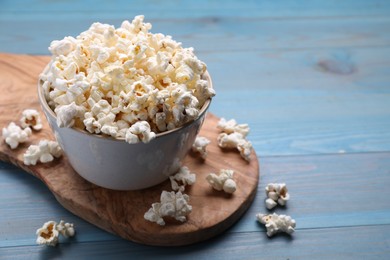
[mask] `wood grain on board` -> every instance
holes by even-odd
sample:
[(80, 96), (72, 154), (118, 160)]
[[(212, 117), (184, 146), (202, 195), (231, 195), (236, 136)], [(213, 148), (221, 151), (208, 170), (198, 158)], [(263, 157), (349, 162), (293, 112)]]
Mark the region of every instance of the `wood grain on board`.
[[(55, 139), (45, 119), (43, 130), (34, 133), (28, 142), (13, 150), (8, 147), (1, 137), (0, 152), (0, 160), (9, 161), (25, 170), (43, 181), (62, 205), (70, 211), (93, 224), (103, 229), (127, 239), (144, 244), (170, 246), (190, 244), (210, 238), (224, 231), (239, 219), (248, 208), (253, 200), (256, 192), (259, 176), (259, 165), (255, 152), (252, 153), (250, 164), (242, 159), (237, 151), (222, 151), (217, 145), (216, 139), (219, 132), (216, 127), (219, 118), (209, 113), (199, 134), (210, 139), (211, 143), (208, 147), (208, 158), (204, 161), (195, 154), (190, 153), (186, 158), (184, 164), (197, 174), (197, 182), (191, 187), (187, 187), (186, 193), (190, 195), (190, 204), (193, 208), (187, 222), (181, 223), (171, 220), (163, 227), (145, 220), (143, 216), (153, 202), (159, 201), (161, 190), (172, 190), (168, 181), (154, 187), (138, 191), (117, 191), (101, 188), (84, 180), (73, 170), (65, 156), (50, 163), (33, 166), (24, 166), (23, 161), (23, 154), (29, 145), (38, 143), (40, 139)], [(36, 85), (38, 76), (48, 61), (50, 57), (38, 56), (0, 54), (0, 90), (7, 95), (0, 96), (0, 127), (4, 127), (12, 121), (18, 121), (23, 110), (29, 108), (35, 108), (43, 114), (40, 108), (36, 92)], [(238, 187), (237, 191), (232, 195), (214, 191), (205, 180), (208, 173), (217, 172), (223, 168), (235, 169), (235, 177)]]

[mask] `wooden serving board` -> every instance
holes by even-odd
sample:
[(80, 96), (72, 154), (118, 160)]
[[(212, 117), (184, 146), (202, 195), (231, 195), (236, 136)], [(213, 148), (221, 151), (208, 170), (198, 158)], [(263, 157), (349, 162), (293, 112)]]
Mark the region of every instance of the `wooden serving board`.
[[(197, 174), (197, 182), (191, 187), (187, 187), (186, 192), (190, 197), (190, 204), (194, 207), (186, 223), (179, 223), (173, 220), (167, 222), (166, 226), (161, 226), (144, 220), (144, 213), (149, 209), (151, 204), (158, 201), (162, 190), (171, 190), (169, 181), (148, 189), (137, 191), (115, 191), (99, 187), (86, 181), (73, 170), (65, 156), (50, 163), (33, 166), (24, 166), (23, 161), (23, 154), (29, 145), (38, 143), (41, 138), (55, 140), (38, 102), (37, 91), (37, 82), (38, 76), (48, 62), (50, 57), (38, 56), (0, 54), (0, 128), (6, 127), (11, 121), (18, 123), (23, 110), (29, 108), (37, 109), (41, 114), (44, 126), (40, 132), (34, 132), (29, 141), (12, 150), (6, 145), (3, 138), (0, 139), (0, 160), (11, 162), (38, 178), (48, 187), (55, 196), (60, 204), (73, 213), (93, 224), (109, 232), (114, 233), (126, 239), (148, 245), (170, 246), (185, 245), (201, 241), (221, 233), (237, 221), (249, 207), (255, 196), (259, 178), (259, 165), (255, 152), (252, 152), (250, 164), (241, 158), (237, 151), (224, 151), (217, 146), (217, 136), (219, 132), (216, 127), (219, 118), (209, 113), (199, 134), (210, 139), (211, 143), (208, 147), (208, 156), (205, 161), (191, 151), (186, 158), (184, 165)], [(221, 168), (234, 169), (238, 189), (232, 196), (212, 189), (204, 178), (211, 172), (218, 173)]]

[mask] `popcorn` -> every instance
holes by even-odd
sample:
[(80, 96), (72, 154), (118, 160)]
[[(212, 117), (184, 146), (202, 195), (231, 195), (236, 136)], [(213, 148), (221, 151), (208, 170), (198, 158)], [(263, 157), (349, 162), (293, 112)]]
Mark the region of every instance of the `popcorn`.
[(44, 223), (43, 227), (39, 228), (36, 232), (37, 238), (36, 243), (41, 245), (56, 246), (59, 240), (59, 234), (63, 235), (65, 237), (71, 237), (75, 235), (74, 225), (71, 223), (65, 223), (62, 219), (58, 225), (55, 221), (49, 221), (45, 223)]
[(241, 157), (243, 157), (246, 161), (250, 161), (250, 157), (252, 149), (252, 144), (245, 139), (248, 134), (250, 130), (248, 124), (239, 124), (233, 119), (227, 121), (225, 118), (221, 118), (217, 124), (217, 128), (223, 132), (218, 137), (218, 145), (222, 148), (236, 148), (240, 153)]
[(3, 128), (2, 131), (2, 135), (5, 140), (5, 142), (9, 145), (11, 149), (13, 149), (17, 148), (20, 143), (23, 143), (27, 141), (29, 137), (32, 133), (31, 129), (28, 127), (24, 129), (23, 129), (18, 126), (13, 122), (11, 122), (8, 126)]
[(86, 112), (84, 115), (84, 121), (83, 121), (87, 131), (98, 134), (100, 133), (104, 133), (111, 136), (116, 137), (117, 132), (118, 128), (114, 124), (116, 116), (115, 114), (111, 112), (112, 108), (108, 101), (103, 99), (99, 99), (99, 94), (95, 92), (96, 97), (90, 98), (89, 101), (92, 106), (91, 112)]
[(270, 183), (265, 188), (268, 199), (265, 201), (267, 209), (271, 209), (275, 207), (278, 204), (282, 206), (285, 206), (290, 197), (285, 183)]
[(233, 170), (225, 169), (221, 169), (219, 175), (214, 174), (216, 173), (211, 173), (205, 178), (214, 189), (219, 191), (223, 190), (227, 193), (233, 194), (236, 190), (236, 184), (233, 178), (234, 171)]
[(290, 217), (291, 216), (282, 215), (278, 215), (274, 213), (269, 215), (259, 213), (259, 214), (256, 215), (257, 220), (261, 223), (266, 225), (265, 226), (267, 230), (267, 235), (270, 237), (277, 233), (281, 232), (285, 232), (289, 234), (292, 234), (295, 230), (296, 224), (295, 220)]
[(27, 109), (22, 112), (22, 117), (20, 120), (21, 127), (24, 128), (31, 127), (32, 129), (37, 131), (41, 130), (43, 126), (42, 125), (41, 119), (38, 111), (34, 109)]
[[(188, 167), (181, 167), (178, 172), (174, 175), (169, 177), (171, 182), (171, 186), (173, 190), (178, 191), (178, 190), (182, 192), (185, 190), (185, 186), (188, 185), (192, 185), (194, 184), (196, 180), (196, 176), (194, 173), (190, 173)], [(179, 185), (178, 182), (182, 183), (182, 185)]]
[(197, 136), (192, 146), (192, 150), (195, 152), (201, 153), (200, 154), (203, 159), (206, 159), (207, 155), (206, 147), (210, 142), (210, 140), (204, 137), (198, 136)]
[(154, 132), (151, 132), (150, 126), (148, 122), (144, 121), (141, 121), (136, 123), (129, 128), (128, 129), (126, 133), (125, 141), (131, 144), (136, 143), (140, 141), (147, 143), (149, 142), (157, 136)]
[(222, 133), (220, 134), (217, 139), (218, 141), (218, 145), (222, 148), (236, 148), (240, 153), (241, 157), (243, 157), (246, 161), (250, 161), (250, 156), (252, 149), (252, 144), (248, 141), (245, 139), (243, 135), (237, 132), (234, 132), (230, 134)]
[(58, 238), (59, 234), (58, 230), (56, 228), (56, 224), (58, 224), (54, 221), (49, 221), (45, 223), (44, 224), (44, 225), (36, 231), (37, 238), (36, 243), (41, 245), (56, 246), (58, 242)]
[(75, 231), (73, 223), (65, 223), (62, 219), (59, 224), (56, 227), (59, 233), (65, 237), (73, 237), (75, 235)]
[(23, 161), (25, 165), (35, 165), (39, 161), (42, 163), (47, 163), (53, 161), (55, 156), (55, 158), (59, 158), (62, 154), (62, 150), (58, 143), (54, 141), (45, 140), (41, 140), (38, 145), (30, 145), (27, 150), (24, 154), (23, 157)]
[(239, 133), (244, 137), (246, 137), (248, 134), (250, 130), (248, 124), (237, 124), (237, 122), (233, 119), (226, 121), (226, 119), (225, 118), (221, 118), (218, 123), (217, 126), (217, 128), (224, 132), (228, 134), (235, 133), (233, 132)]
[(188, 204), (189, 200), (189, 196), (180, 192), (175, 193), (174, 191), (171, 192), (163, 191), (160, 198), (161, 202), (153, 203), (151, 208), (144, 214), (144, 218), (150, 222), (154, 222), (160, 225), (165, 225), (164, 217), (171, 217), (181, 222), (185, 222), (187, 220), (186, 216), (192, 211), (192, 206)]
[(75, 102), (73, 102), (67, 105), (58, 106), (55, 110), (56, 115), (57, 113), (57, 123), (58, 127), (71, 127), (74, 125), (76, 117), (77, 118), (82, 118), (84, 117), (85, 109), (84, 107), (75, 105)]
[[(184, 48), (170, 37), (160, 33), (154, 34), (149, 32), (152, 26), (150, 23), (144, 23), (144, 16), (140, 15), (135, 17), (132, 22), (126, 21), (118, 28), (106, 24), (96, 23), (92, 24), (89, 29), (75, 38), (69, 37), (51, 43), (49, 49), (52, 54), (52, 58), (47, 68), (40, 76), (44, 95), (49, 105), (57, 115), (58, 120), (57, 124), (62, 127), (73, 127), (85, 129), (92, 134), (103, 134), (118, 138), (126, 138), (131, 143), (139, 140), (147, 142), (154, 138), (155, 134), (176, 128), (197, 118), (201, 109), (206, 101), (214, 96), (215, 92), (205, 78), (206, 65), (195, 56), (192, 48)], [(144, 121), (148, 124), (151, 132), (148, 138), (134, 138), (136, 134), (126, 130), (132, 127), (137, 123)], [(119, 121), (124, 121), (128, 124), (125, 128), (123, 122), (118, 125)]]

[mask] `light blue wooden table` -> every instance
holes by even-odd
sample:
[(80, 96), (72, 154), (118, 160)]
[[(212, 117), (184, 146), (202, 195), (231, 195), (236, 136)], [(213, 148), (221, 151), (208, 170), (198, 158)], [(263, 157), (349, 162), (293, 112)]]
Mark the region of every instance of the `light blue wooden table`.
[[(212, 239), (195, 245), (173, 248), (150, 247), (129, 242), (99, 229), (63, 209), (40, 181), (9, 164), (0, 163), (0, 259), (85, 259), (116, 258), (205, 259), (390, 259), (390, 1), (371, 0), (261, 1), (120, 1), (54, 1), (36, 0), (22, 1), (0, 0), (0, 52), (36, 54), (48, 54), (47, 48), (51, 41), (86, 30), (92, 22), (99, 21), (119, 26), (121, 21), (142, 13), (154, 26), (152, 31), (169, 34), (187, 46), (195, 47), (198, 57), (206, 62), (213, 79), (217, 94), (210, 109), (214, 114), (249, 124), (251, 128), (250, 139), (259, 157), (261, 165), (261, 177), (256, 198), (252, 206), (232, 228)], [(292, 196), (287, 208), (277, 208), (276, 212), (290, 215), (297, 220), (297, 229), (292, 237), (282, 235), (268, 239), (264, 227), (256, 223), (254, 215), (258, 212), (267, 212), (264, 206), (264, 186), (270, 182), (286, 182)], [(74, 239), (63, 241), (55, 249), (35, 245), (35, 230), (46, 221), (52, 219), (73, 222), (77, 228), (77, 235)]]

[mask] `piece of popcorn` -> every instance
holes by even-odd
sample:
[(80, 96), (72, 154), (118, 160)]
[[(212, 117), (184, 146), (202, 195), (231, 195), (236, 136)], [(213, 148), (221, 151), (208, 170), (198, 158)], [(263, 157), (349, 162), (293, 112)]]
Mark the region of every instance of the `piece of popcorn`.
[[(140, 121), (146, 121), (152, 127), (151, 131), (158, 133), (173, 129), (195, 119), (199, 116), (199, 111), (207, 100), (214, 96), (215, 92), (205, 79), (206, 65), (196, 57), (192, 48), (183, 48), (180, 43), (173, 40), (171, 36), (167, 36), (160, 33), (154, 34), (150, 32), (151, 24), (144, 22), (144, 16), (137, 16), (130, 22), (125, 20), (119, 28), (110, 25), (98, 23), (92, 24), (88, 30), (81, 33), (76, 38), (66, 37), (62, 40), (52, 42), (49, 49), (53, 55), (46, 71), (40, 75), (44, 95), (50, 107), (55, 111), (59, 111), (61, 107), (71, 105), (72, 113), (68, 111), (63, 111), (66, 115), (60, 115), (59, 123), (67, 127), (80, 127), (94, 134), (106, 134), (116, 138), (124, 138), (126, 131), (118, 126), (117, 122), (121, 120), (126, 121), (130, 127)], [(85, 109), (84, 115), (80, 116), (72, 103)], [(102, 104), (103, 100), (107, 101), (108, 105)]]
[(206, 138), (201, 136), (197, 136), (192, 146), (192, 150), (195, 152), (201, 153), (200, 154), (203, 159), (206, 159), (207, 155), (206, 147), (210, 142), (210, 140)]
[(182, 88), (178, 88), (172, 91), (172, 94), (174, 106), (172, 108), (172, 113), (175, 125), (180, 125), (181, 122), (188, 122), (193, 120), (197, 117), (199, 113), (199, 109), (197, 108), (198, 104), (198, 100), (194, 97), (190, 91), (189, 91), (185, 89), (187, 88), (183, 87)]
[(37, 110), (33, 109), (27, 109), (22, 112), (22, 117), (20, 120), (21, 127), (24, 128), (30, 127), (34, 130), (38, 131), (42, 129), (42, 124), (39, 112)]
[(229, 169), (221, 169), (218, 176), (214, 173), (210, 173), (206, 178), (206, 179), (213, 188), (218, 191), (224, 190), (227, 193), (233, 194), (236, 190), (236, 183), (233, 179), (233, 177), (234, 171)]
[(250, 157), (252, 150), (252, 144), (248, 141), (245, 139), (243, 135), (237, 132), (234, 132), (230, 134), (224, 133), (219, 134), (218, 139), (217, 137), (219, 147), (224, 148), (236, 148), (240, 153), (240, 154), (245, 160), (250, 161)]
[(266, 207), (267, 209), (271, 209), (275, 207), (277, 205), (277, 201), (276, 203), (273, 199), (270, 198), (267, 198), (265, 201)]
[(217, 128), (226, 133), (229, 134), (236, 132), (241, 134), (245, 138), (248, 134), (250, 130), (248, 124), (237, 124), (236, 120), (234, 119), (228, 120), (228, 122), (225, 118), (221, 118), (218, 123), (217, 126)]
[(50, 45), (49, 50), (52, 54), (53, 55), (58, 55), (56, 56), (63, 55), (67, 55), (76, 48), (75, 47), (77, 40), (72, 37), (66, 37), (62, 40), (58, 41), (53, 41)]
[(244, 139), (243, 141), (239, 141), (237, 145), (237, 148), (240, 153), (241, 157), (245, 159), (246, 161), (250, 161), (250, 156), (253, 148), (252, 148), (252, 143)]
[(174, 191), (170, 192), (166, 191), (163, 191), (160, 198), (160, 202), (153, 203), (151, 208), (144, 214), (144, 218), (149, 221), (154, 222), (160, 225), (165, 225), (164, 217), (169, 217), (173, 218), (181, 222), (185, 222), (187, 220), (187, 216), (192, 210), (192, 206), (188, 204), (189, 200), (189, 196), (186, 194), (182, 194), (180, 191), (176, 193)]
[(75, 231), (73, 223), (65, 223), (62, 219), (56, 226), (56, 228), (60, 234), (64, 236), (65, 237), (73, 237), (75, 235)]
[(125, 138), (126, 142), (131, 143), (129, 144), (137, 143), (140, 141), (147, 143), (149, 142), (157, 136), (154, 132), (151, 132), (150, 126), (148, 122), (144, 121), (141, 121), (134, 124), (127, 130)]
[(76, 105), (75, 102), (73, 102), (67, 105), (58, 106), (55, 110), (55, 112), (57, 116), (57, 123), (58, 127), (71, 127), (75, 124), (75, 119), (78, 118), (83, 119), (85, 111), (85, 108), (81, 106)]
[(23, 156), (23, 161), (25, 165), (36, 165), (37, 162), (46, 163), (50, 162), (54, 160), (54, 158), (59, 158), (62, 154), (62, 150), (58, 143), (54, 141), (45, 140), (41, 140), (38, 145), (30, 145), (26, 151)]
[(282, 215), (278, 215), (274, 213), (268, 215), (260, 213), (256, 215), (257, 220), (261, 223), (264, 224), (267, 230), (267, 235), (270, 237), (277, 233), (281, 232), (285, 232), (289, 234), (292, 234), (295, 230), (296, 224), (295, 220), (290, 217), (291, 216)]
[(195, 96), (201, 104), (205, 104), (204, 103), (207, 99), (216, 95), (216, 94), (215, 90), (209, 87), (208, 86), (208, 81), (203, 79), (198, 79), (195, 84), (195, 89), (194, 94)]
[(28, 127), (24, 129), (23, 129), (18, 126), (13, 122), (11, 122), (8, 126), (3, 128), (2, 131), (2, 135), (5, 141), (10, 147), (12, 149), (13, 149), (17, 148), (20, 143), (23, 143), (27, 141), (29, 137), (32, 133), (31, 129)]
[(116, 115), (112, 113), (112, 108), (108, 101), (101, 98), (99, 93), (95, 92), (93, 96), (89, 99), (91, 107), (91, 112), (86, 112), (84, 115), (84, 119), (83, 121), (87, 131), (98, 134), (100, 133), (104, 133), (111, 136), (116, 137), (117, 128), (114, 123), (115, 121)]
[(57, 223), (54, 221), (49, 221), (45, 223), (44, 224), (44, 225), (36, 231), (37, 238), (36, 243), (41, 245), (56, 246), (58, 242), (59, 231), (56, 228)]
[[(174, 191), (179, 191), (183, 192), (185, 190), (185, 186), (188, 185), (192, 185), (195, 183), (196, 179), (196, 174), (190, 172), (188, 168), (188, 167), (183, 166), (185, 167), (180, 167), (179, 171), (174, 175), (169, 177), (171, 182), (171, 186)], [(183, 185), (179, 185), (180, 182)]]
[[(268, 198), (266, 201), (266, 206), (268, 209), (272, 209), (274, 207), (278, 204), (282, 206), (285, 206), (287, 202), (290, 198), (290, 196), (288, 192), (287, 187), (285, 183), (270, 183), (266, 186), (265, 190)], [(271, 202), (272, 199), (274, 203)]]

